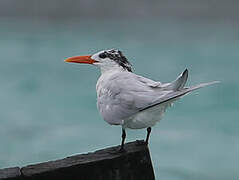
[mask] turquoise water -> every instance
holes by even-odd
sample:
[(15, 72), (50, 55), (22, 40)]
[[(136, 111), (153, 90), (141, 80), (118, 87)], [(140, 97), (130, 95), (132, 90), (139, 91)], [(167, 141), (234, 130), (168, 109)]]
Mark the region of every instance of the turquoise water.
[[(114, 48), (121, 49), (133, 65), (135, 73), (164, 82), (171, 81), (186, 68), (190, 69), (188, 85), (215, 80), (221, 80), (221, 84), (202, 89), (185, 97), (168, 110), (163, 120), (153, 128), (150, 144), (151, 155), (157, 179), (177, 180), (186, 179), (238, 179), (239, 143), (239, 123), (238, 119), (239, 95), (238, 69), (239, 65), (239, 24), (220, 22), (180, 21), (165, 19), (152, 21), (144, 20), (131, 23), (123, 21), (83, 21), (57, 22), (53, 23), (40, 21), (33, 22), (10, 19), (0, 19), (0, 143), (0, 167), (22, 166), (39, 162), (61, 158), (74, 154), (81, 153), (119, 144), (121, 131), (120, 127), (109, 126), (99, 115), (96, 108), (96, 101), (95, 84), (100, 73), (95, 67), (87, 65), (66, 64), (62, 61), (67, 57), (75, 55), (88, 55), (103, 49)], [(128, 130), (127, 142), (144, 138), (146, 132), (142, 130)]]

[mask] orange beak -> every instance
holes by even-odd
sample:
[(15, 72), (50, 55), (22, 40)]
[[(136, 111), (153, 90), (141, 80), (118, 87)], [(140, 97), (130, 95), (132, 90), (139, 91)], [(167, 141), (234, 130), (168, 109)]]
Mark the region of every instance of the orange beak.
[(75, 57), (70, 57), (65, 60), (65, 62), (80, 63), (92, 64), (96, 62), (99, 62), (93, 59), (91, 59), (91, 56), (73, 56)]

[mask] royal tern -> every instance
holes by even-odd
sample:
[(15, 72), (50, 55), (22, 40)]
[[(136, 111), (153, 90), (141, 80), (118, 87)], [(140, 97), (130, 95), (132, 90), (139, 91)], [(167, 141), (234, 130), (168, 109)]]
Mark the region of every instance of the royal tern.
[(108, 50), (104, 50), (88, 56), (76, 56), (68, 58), (64, 61), (68, 62), (93, 64), (101, 69), (101, 75), (98, 80), (96, 85), (97, 97), (97, 107), (104, 120), (111, 125), (118, 125), (122, 126), (122, 139), (120, 151), (124, 151), (124, 143), (126, 136), (125, 128), (138, 129), (147, 128), (146, 145), (148, 143), (152, 125), (153, 127), (160, 120), (167, 107), (171, 106), (174, 101), (194, 90), (216, 83), (216, 81), (205, 83), (190, 87), (184, 87), (188, 77), (188, 71), (187, 69), (182, 73), (173, 81), (169, 83), (162, 83), (158, 81), (157, 82), (142, 76), (137, 75), (132, 72), (132, 66), (122, 52), (116, 49), (112, 49)]

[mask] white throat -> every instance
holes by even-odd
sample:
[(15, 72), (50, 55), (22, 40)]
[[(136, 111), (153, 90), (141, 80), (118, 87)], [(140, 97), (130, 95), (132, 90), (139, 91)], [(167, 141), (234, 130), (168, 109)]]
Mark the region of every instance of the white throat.
[(101, 70), (101, 74), (107, 73), (118, 72), (126, 71), (123, 67), (118, 65), (119, 64), (113, 63), (106, 63), (108, 64), (103, 64), (101, 65), (97, 64), (97, 65), (100, 69)]

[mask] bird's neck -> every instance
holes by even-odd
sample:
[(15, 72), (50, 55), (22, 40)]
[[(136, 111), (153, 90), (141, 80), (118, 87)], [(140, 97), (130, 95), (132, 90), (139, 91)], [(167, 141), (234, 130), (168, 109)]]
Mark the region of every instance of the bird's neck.
[(113, 76), (118, 73), (125, 71), (126, 70), (122, 70), (118, 68), (119, 69), (102, 69), (101, 67), (101, 75), (98, 80), (96, 86), (97, 94), (98, 96), (102, 88), (104, 89), (106, 84), (109, 82), (110, 82), (110, 80), (112, 77)]
[(126, 71), (124, 68), (118, 65), (113, 65), (115, 66), (102, 66), (100, 67), (101, 73), (102, 75), (106, 73), (106, 74), (111, 73), (109, 74), (116, 72), (114, 73), (118, 72), (122, 72)]
[(117, 67), (113, 68), (112, 67), (110, 68), (100, 67), (101, 72), (101, 76), (99, 78), (97, 82), (96, 89), (97, 89), (97, 93), (98, 95), (98, 90), (102, 88), (103, 86), (104, 88), (105, 83), (109, 82), (109, 79), (116, 74), (121, 72), (125, 72), (126, 71), (122, 68)]

